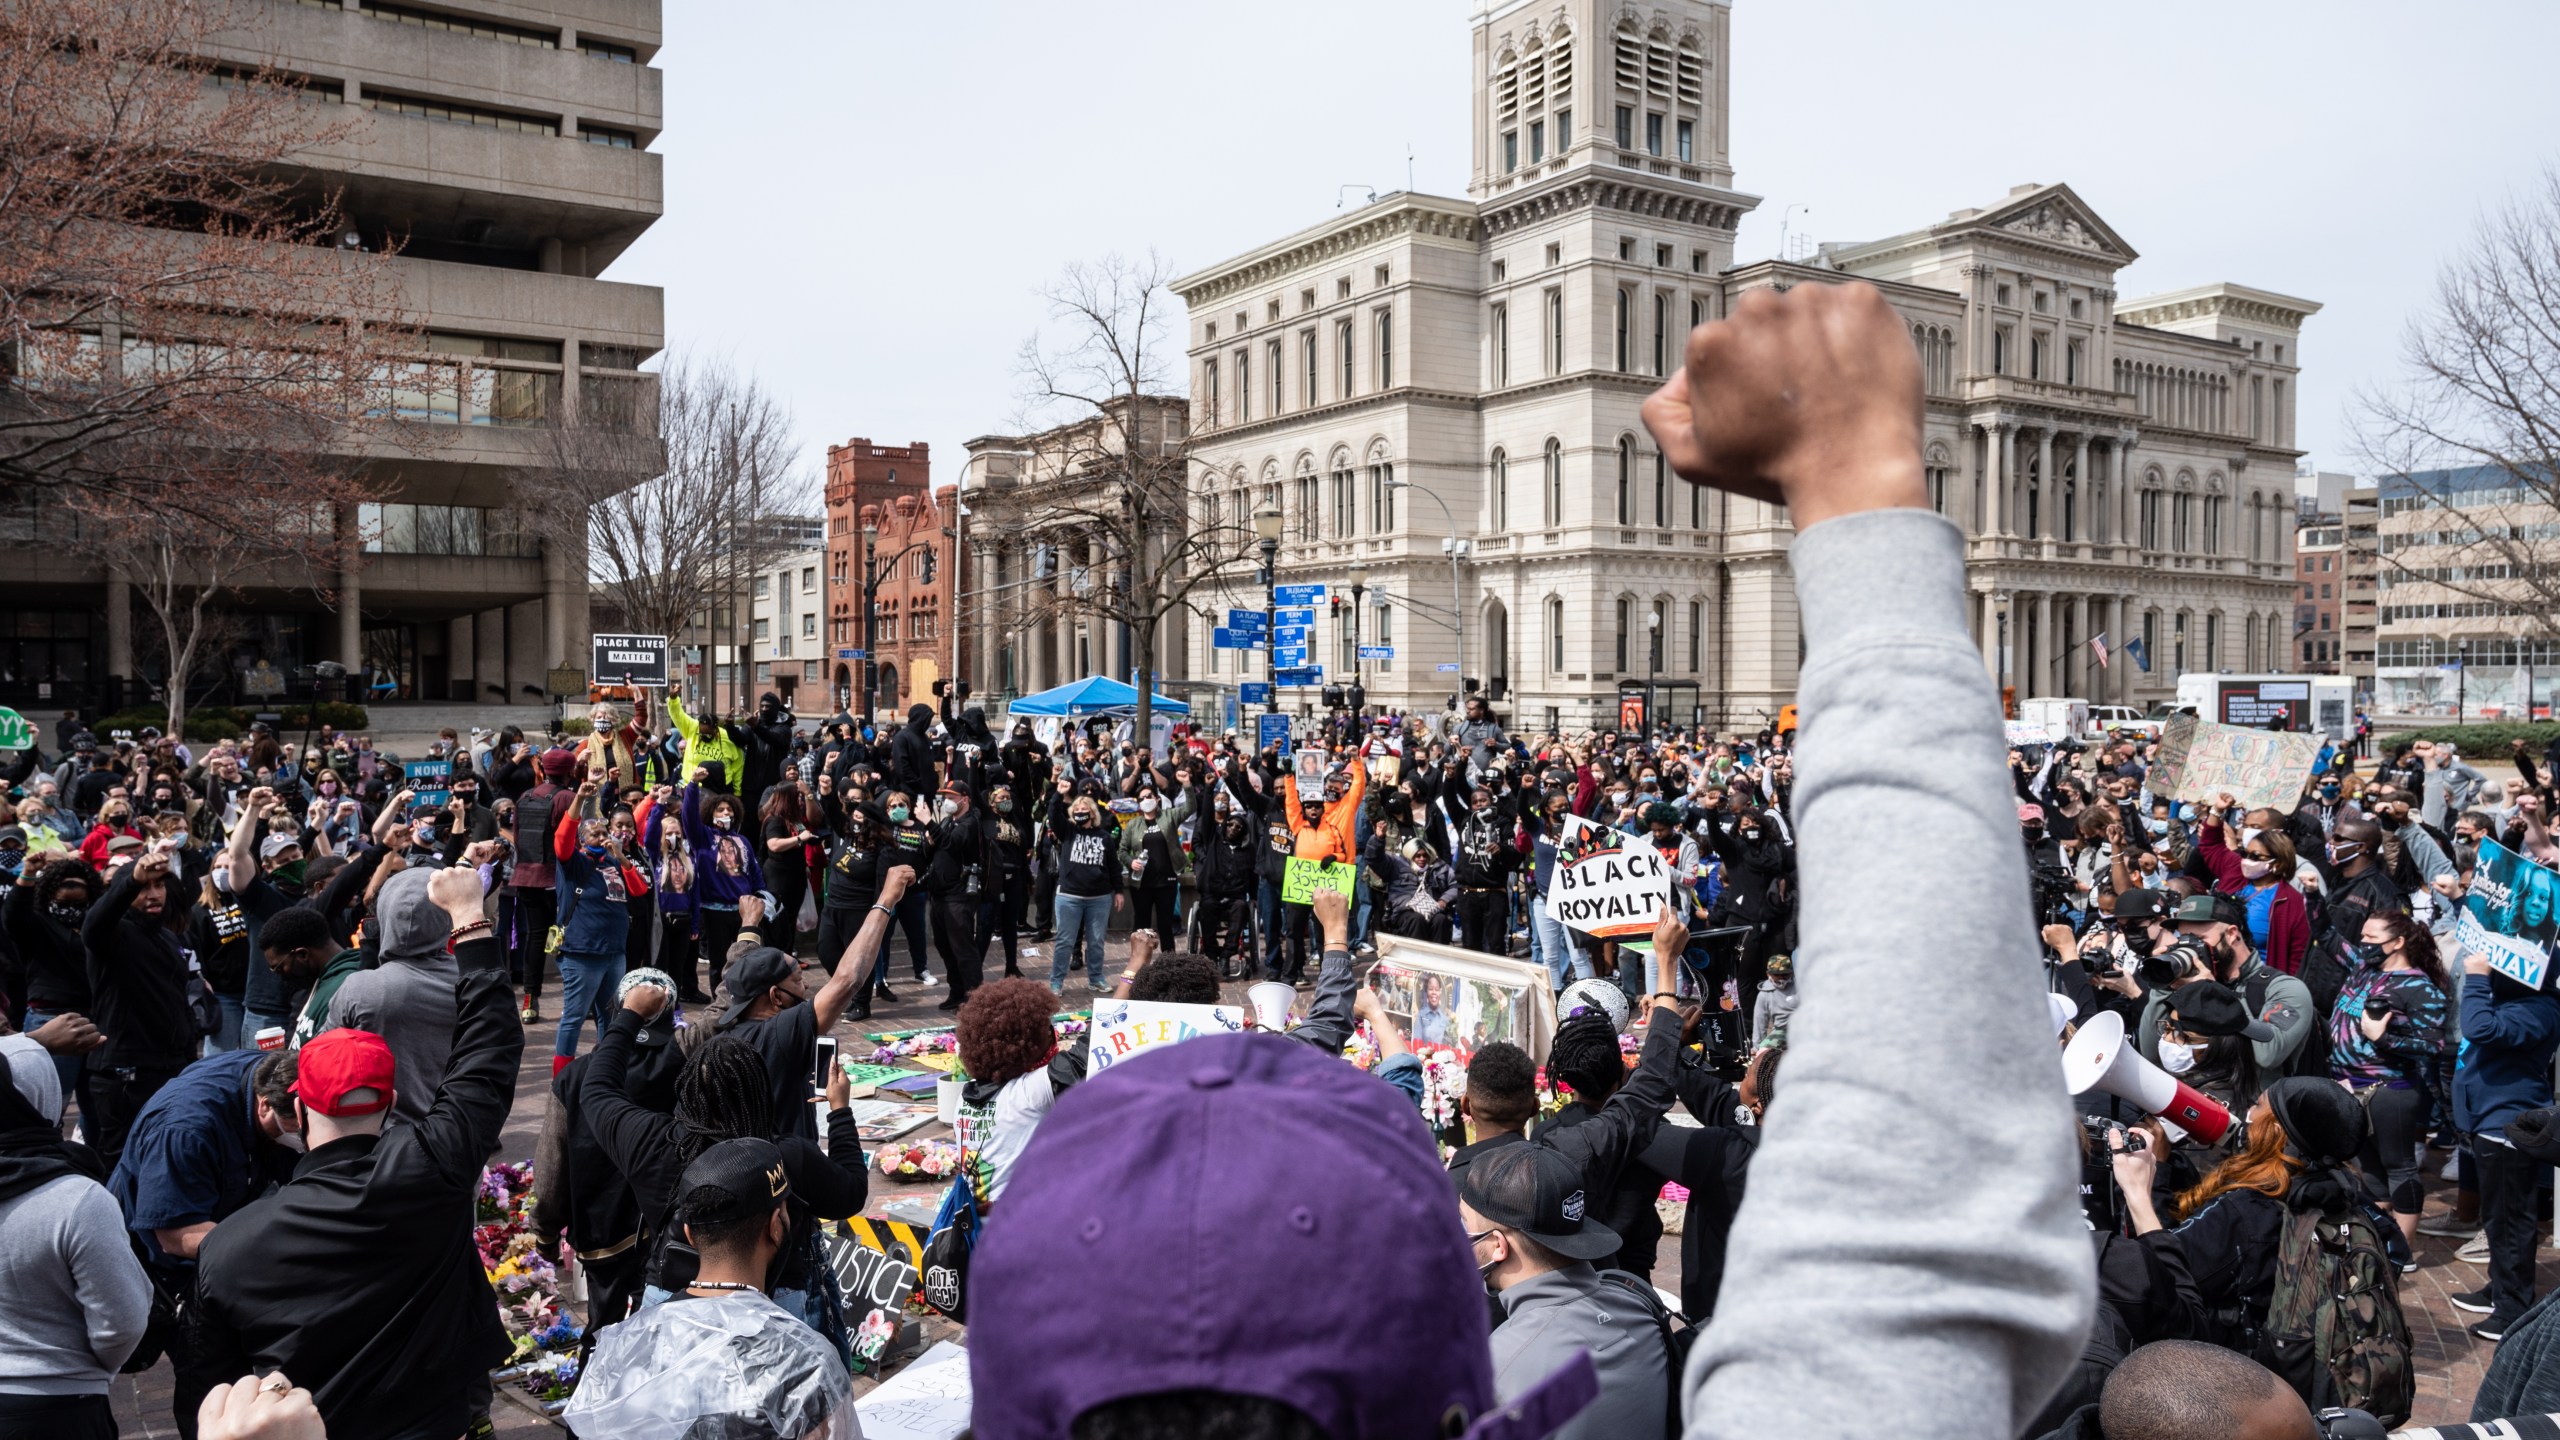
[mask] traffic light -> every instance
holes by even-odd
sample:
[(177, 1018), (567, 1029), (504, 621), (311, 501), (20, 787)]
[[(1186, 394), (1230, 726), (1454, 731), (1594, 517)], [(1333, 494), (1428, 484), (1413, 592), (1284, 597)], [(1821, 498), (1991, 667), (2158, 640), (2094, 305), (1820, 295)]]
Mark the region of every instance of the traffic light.
[(1328, 709), (1337, 710), (1345, 708), (1347, 699), (1345, 687), (1338, 685), (1326, 685), (1321, 692), (1321, 702)]
[(1473, 695), (1479, 688), (1479, 681), (1474, 677), (1463, 677), (1463, 690), (1468, 694)]
[(1366, 705), (1365, 690), (1363, 686), (1355, 682), (1346, 689), (1347, 707), (1355, 712), (1364, 710)]
[(935, 578), (938, 557), (935, 551), (929, 548), (921, 553), (921, 577), (923, 584), (932, 584)]

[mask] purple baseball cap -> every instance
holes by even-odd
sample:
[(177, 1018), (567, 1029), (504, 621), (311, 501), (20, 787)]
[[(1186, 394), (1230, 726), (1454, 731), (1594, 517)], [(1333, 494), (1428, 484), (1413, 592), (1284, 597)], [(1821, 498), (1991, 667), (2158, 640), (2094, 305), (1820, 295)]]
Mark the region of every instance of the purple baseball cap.
[(1301, 1410), (1337, 1440), (1398, 1440), (1462, 1434), (1470, 1440), (1534, 1440), (1565, 1424), (1597, 1395), (1596, 1376), (1584, 1355), (1506, 1406), (1495, 1400), (1484, 1294), (1448, 1178), (1415, 1108), (1403, 1093), (1333, 1056), (1286, 1037), (1253, 1032), (1206, 1037), (1141, 1053), (1063, 1095), (1019, 1159), (972, 1255), (969, 1298), (974, 1440), (1056, 1440), (1085, 1412), (1112, 1401), (1184, 1389), (1263, 1397)]

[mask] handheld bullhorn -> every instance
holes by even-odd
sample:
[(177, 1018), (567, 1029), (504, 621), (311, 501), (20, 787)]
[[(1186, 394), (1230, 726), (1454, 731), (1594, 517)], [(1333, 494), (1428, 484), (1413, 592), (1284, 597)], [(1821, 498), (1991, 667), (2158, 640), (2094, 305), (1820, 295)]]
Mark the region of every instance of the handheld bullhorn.
[(2121, 1015), (2104, 1011), (2083, 1025), (2063, 1052), (2063, 1064), (2069, 1091), (2076, 1095), (2095, 1088), (2117, 1096), (2174, 1123), (2207, 1145), (2219, 1142), (2234, 1123), (2228, 1109), (2146, 1060), (2128, 1040)]

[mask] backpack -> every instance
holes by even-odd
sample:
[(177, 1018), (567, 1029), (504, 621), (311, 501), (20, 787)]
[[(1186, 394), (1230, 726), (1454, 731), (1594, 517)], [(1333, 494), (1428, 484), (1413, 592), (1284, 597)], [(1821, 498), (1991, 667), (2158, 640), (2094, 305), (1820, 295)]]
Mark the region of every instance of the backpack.
[[(2324, 1028), (2316, 1022), (2322, 1017), (2316, 1013), (2303, 1041), (2282, 1068), (2272, 1073), (2260, 1071), (2250, 1098), (2278, 1079), (2299, 1076), (2330, 1080), (2328, 1040)], [(2278, 971), (2263, 963), (2243, 981), (2242, 989), (2245, 1006), (2250, 1017), (2254, 1019), (2265, 1013), (2268, 991)], [(2250, 1069), (2256, 1069), (2252, 1058)]]
[(941, 1205), (921, 1255), (920, 1293), (928, 1306), (955, 1321), (965, 1324), (969, 1267), (982, 1219), (968, 1163), (964, 1161)]
[(2299, 1392), (2315, 1411), (2337, 1406), (2359, 1407), (2395, 1427), (2410, 1415), (2414, 1398), (2411, 1338), (2396, 1291), (2397, 1275), (2372, 1214), (2358, 1205), (2333, 1210), (2311, 1210), (2289, 1217), (2282, 1237), (2272, 1293), (2256, 1357)]
[(1663, 1434), (1669, 1440), (1676, 1440), (1684, 1433), (1680, 1406), (1682, 1377), (1699, 1329), (1666, 1308), (1648, 1279), (1625, 1271), (1609, 1269), (1598, 1273), (1638, 1296), (1654, 1320), (1665, 1351), (1667, 1388), (1666, 1410)]

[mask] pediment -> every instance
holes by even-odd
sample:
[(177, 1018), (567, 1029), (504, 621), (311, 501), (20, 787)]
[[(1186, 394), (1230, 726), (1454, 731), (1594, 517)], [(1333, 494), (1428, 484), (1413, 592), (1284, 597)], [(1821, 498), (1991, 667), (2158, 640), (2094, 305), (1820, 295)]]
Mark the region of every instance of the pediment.
[(2066, 185), (2054, 183), (2016, 196), (1943, 229), (1995, 233), (2000, 239), (2032, 244), (2120, 267), (2138, 259), (2138, 253)]

